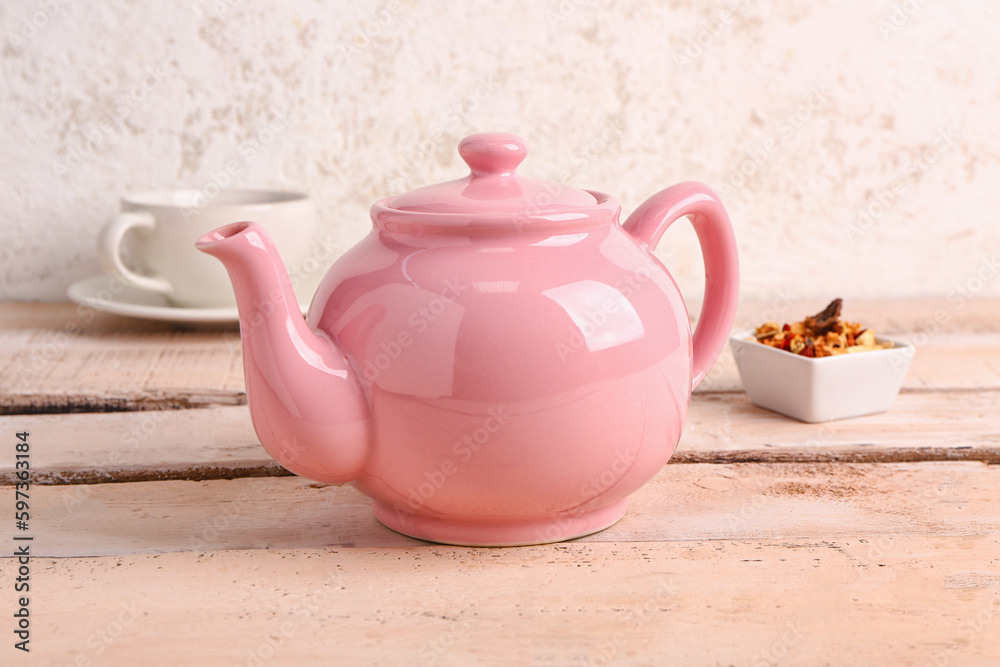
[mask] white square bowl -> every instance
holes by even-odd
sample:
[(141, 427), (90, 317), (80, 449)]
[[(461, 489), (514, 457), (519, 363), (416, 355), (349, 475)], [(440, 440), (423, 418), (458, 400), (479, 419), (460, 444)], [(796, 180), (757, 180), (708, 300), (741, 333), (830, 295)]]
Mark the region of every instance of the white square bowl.
[(755, 340), (753, 330), (732, 335), (730, 344), (739, 373), (751, 401), (759, 406), (805, 422), (821, 422), (878, 413), (888, 409), (901, 387), (916, 349), (907, 343), (886, 338), (876, 338), (879, 343), (892, 342), (893, 348), (845, 354), (819, 358), (809, 358), (762, 344)]

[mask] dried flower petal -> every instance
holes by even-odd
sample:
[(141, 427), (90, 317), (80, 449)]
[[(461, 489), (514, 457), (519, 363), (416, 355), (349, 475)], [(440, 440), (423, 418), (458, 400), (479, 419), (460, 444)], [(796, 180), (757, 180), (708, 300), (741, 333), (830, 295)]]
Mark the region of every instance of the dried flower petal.
[(822, 311), (814, 316), (807, 316), (802, 321), (784, 324), (780, 326), (775, 322), (768, 322), (755, 329), (755, 339), (760, 343), (807, 357), (819, 358), (842, 354), (891, 348), (893, 343), (879, 343), (873, 331), (863, 327), (858, 322), (846, 322), (839, 318), (843, 301), (837, 297)]

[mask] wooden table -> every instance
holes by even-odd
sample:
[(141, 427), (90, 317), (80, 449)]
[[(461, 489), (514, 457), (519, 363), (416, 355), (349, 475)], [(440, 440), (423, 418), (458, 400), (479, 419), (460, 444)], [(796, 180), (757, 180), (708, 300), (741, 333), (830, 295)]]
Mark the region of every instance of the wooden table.
[[(625, 518), (603, 532), (567, 543), (521, 548), (461, 548), (424, 543), (392, 532), (375, 522), (366, 499), (350, 487), (319, 484), (285, 474), (258, 445), (245, 404), (238, 337), (233, 331), (195, 331), (108, 316), (67, 304), (0, 304), (0, 432), (8, 445), (0, 458), (2, 484), (13, 484), (16, 432), (30, 432), (30, 531), (15, 531), (12, 487), (5, 489), (7, 554), (15, 550), (14, 535), (30, 534), (30, 655), (13, 649), (16, 559), (2, 559), (3, 641), (0, 665), (121, 665), (580, 665), (1000, 665), (1000, 301), (849, 302), (847, 314), (886, 334), (909, 337), (919, 348), (903, 392), (886, 414), (818, 425), (801, 424), (752, 406), (742, 391), (728, 350), (695, 396), (679, 452), (654, 480), (634, 496)], [(744, 304), (737, 322), (749, 326), (774, 304)], [(811, 302), (779, 305), (786, 320), (823, 306)]]

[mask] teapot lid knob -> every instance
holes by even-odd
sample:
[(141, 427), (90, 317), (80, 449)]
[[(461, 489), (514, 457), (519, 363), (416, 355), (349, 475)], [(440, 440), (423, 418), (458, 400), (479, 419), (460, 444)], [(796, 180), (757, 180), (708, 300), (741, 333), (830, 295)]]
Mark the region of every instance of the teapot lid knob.
[(389, 199), (385, 206), (398, 212), (447, 215), (460, 214), (465, 221), (481, 216), (507, 216), (519, 222), (527, 217), (535, 216), (540, 219), (549, 214), (586, 217), (599, 202), (593, 193), (571, 187), (517, 175), (516, 170), (527, 155), (527, 144), (522, 138), (512, 134), (496, 132), (469, 135), (459, 143), (458, 151), (471, 170), (470, 174), (458, 179), (415, 189)]
[(525, 158), (527, 153), (527, 145), (522, 138), (512, 134), (497, 132), (485, 132), (471, 135), (465, 138), (459, 143), (458, 150), (460, 155), (475, 176), (488, 175), (511, 175)]

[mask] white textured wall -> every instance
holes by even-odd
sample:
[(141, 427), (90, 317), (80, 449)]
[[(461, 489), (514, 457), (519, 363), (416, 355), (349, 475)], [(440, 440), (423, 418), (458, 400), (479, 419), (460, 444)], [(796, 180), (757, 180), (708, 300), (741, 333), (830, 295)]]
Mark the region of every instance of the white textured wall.
[[(999, 295), (1000, 223), (1000, 5), (988, 0), (862, 0), (673, 2), (457, 2), (445, 0), (334, 2), (4, 0), (0, 8), (0, 298), (61, 299), (69, 282), (98, 272), (92, 240), (126, 191), (168, 186), (210, 187), (230, 165), (238, 167), (232, 184), (306, 189), (317, 197), (333, 240), (349, 245), (368, 229), (367, 208), (375, 198), (464, 173), (454, 146), (465, 133), (503, 129), (525, 135), (531, 147), (525, 173), (611, 193), (622, 199), (626, 214), (652, 192), (679, 180), (700, 179), (720, 190), (738, 231), (745, 296), (767, 298), (783, 288), (800, 297), (946, 295), (959, 288)], [(691, 296), (700, 291), (700, 260), (689, 229), (669, 232), (659, 252)]]

